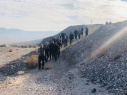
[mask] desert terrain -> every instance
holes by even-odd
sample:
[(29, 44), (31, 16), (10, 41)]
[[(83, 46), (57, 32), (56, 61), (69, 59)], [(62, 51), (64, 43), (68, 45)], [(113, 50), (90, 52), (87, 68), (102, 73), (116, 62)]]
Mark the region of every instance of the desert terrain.
[[(18, 48), (2, 47), (0, 50), (1, 50), (1, 54), (0, 56), (2, 64), (0, 70), (0, 95), (127, 95), (127, 75), (126, 77), (127, 71), (126, 65), (127, 59), (127, 41), (126, 37), (127, 27), (127, 21), (123, 21), (125, 22), (121, 22), (105, 25), (100, 25), (100, 27), (92, 26), (91, 31), (87, 37), (84, 35), (81, 39), (75, 40), (73, 41), (72, 45), (68, 45), (67, 47), (63, 47), (61, 50), (61, 55), (59, 59), (55, 62), (54, 60), (50, 60), (46, 63), (45, 64), (45, 69), (43, 70), (39, 70), (36, 68), (32, 69), (28, 68), (28, 66), (25, 62), (25, 61), (29, 56), (33, 55), (37, 58), (38, 54), (37, 52), (37, 48)], [(9, 52), (11, 48), (12, 50), (13, 51)], [(95, 90), (97, 91), (92, 91)]]
[[(34, 69), (30, 70), (25, 66), (21, 68), (12, 68), (11, 70), (10, 67), (6, 66), (8, 63), (12, 64), (13, 58), (17, 58), (15, 59), (18, 63), (18, 61), (24, 62), (25, 60), (24, 55), (30, 53), (31, 51), (35, 51), (37, 55), (37, 49), (35, 48), (23, 48), (7, 47), (3, 47), (5, 48), (1, 48), (1, 54), (4, 54), (1, 56), (1, 60), (2, 58), (6, 58), (6, 61), (5, 59), (3, 60), (4, 64), (0, 66), (6, 70), (7, 71), (1, 70), (0, 81), (0, 95), (80, 95), (94, 95), (96, 94), (91, 92), (95, 87), (97, 90), (96, 95), (114, 95), (112, 94), (108, 94), (110, 93), (98, 84), (91, 83), (88, 79), (84, 78), (80, 69), (76, 68), (72, 65), (74, 64), (70, 62), (71, 61), (65, 58), (68, 57), (64, 52), (66, 49), (67, 48), (62, 48), (62, 52), (61, 56), (56, 63), (54, 60), (50, 60), (50, 61), (46, 63), (46, 65), (52, 67), (49, 69), (42, 70)], [(14, 50), (11, 52), (7, 52), (11, 49), (10, 48)], [(20, 69), (22, 70), (15, 70), (16, 69)], [(14, 73), (9, 73), (7, 72), (13, 72)], [(22, 61), (20, 60), (18, 59), (22, 59)], [(76, 41), (75, 43), (72, 44), (76, 44)], [(11, 71), (13, 70), (16, 72)], [(25, 68), (27, 69), (22, 69), (24, 68)], [(8, 69), (10, 69), (10, 70), (8, 71)], [(10, 55), (9, 57), (7, 56)], [(14, 64), (12, 65), (15, 66)]]

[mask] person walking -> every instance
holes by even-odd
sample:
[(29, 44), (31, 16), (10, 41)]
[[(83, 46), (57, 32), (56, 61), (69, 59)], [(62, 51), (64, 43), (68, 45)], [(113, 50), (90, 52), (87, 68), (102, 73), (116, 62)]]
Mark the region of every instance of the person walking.
[(83, 37), (83, 33), (84, 29), (82, 27), (81, 29), (81, 34)]
[(62, 46), (61, 42), (60, 41), (60, 40), (57, 41), (58, 49), (58, 54), (57, 55), (59, 59), (60, 53), (60, 49)]
[(65, 44), (64, 42), (65, 46), (67, 46), (68, 40), (68, 36), (65, 32)]
[(62, 40), (62, 46), (64, 44), (65, 38), (65, 33), (63, 33), (61, 34)]
[(49, 44), (50, 55), (50, 59), (53, 59), (54, 55), (54, 45), (52, 41), (50, 41)]
[(47, 42), (46, 41), (44, 46), (45, 52), (45, 60), (47, 63), (49, 56), (49, 46)]
[(77, 37), (78, 31), (76, 29), (74, 32), (75, 35), (75, 39), (77, 39)]
[(81, 32), (79, 28), (78, 33), (78, 38), (80, 39)]
[(55, 37), (52, 37), (52, 42), (55, 43), (56, 41)]
[(54, 45), (54, 55), (55, 61), (57, 61), (57, 57), (59, 48), (57, 44), (57, 42), (55, 42)]
[[(41, 44), (39, 49), (38, 50), (39, 55), (38, 60), (38, 69), (42, 69), (40, 68), (44, 69), (44, 62), (45, 58), (44, 53), (45, 49), (43, 48), (43, 44)], [(42, 61), (42, 65), (41, 63)]]
[(69, 36), (70, 42), (71, 45), (74, 38), (74, 36), (72, 32), (71, 32)]
[(86, 37), (88, 35), (88, 31), (89, 31), (87, 27), (86, 28), (86, 32), (85, 30)]

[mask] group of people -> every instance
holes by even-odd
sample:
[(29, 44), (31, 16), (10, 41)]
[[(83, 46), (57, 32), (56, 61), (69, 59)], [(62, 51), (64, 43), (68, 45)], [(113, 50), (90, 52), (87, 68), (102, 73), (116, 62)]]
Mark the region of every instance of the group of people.
[[(41, 44), (39, 49), (38, 50), (39, 55), (38, 60), (38, 67), (39, 65), (38, 69), (42, 69), (40, 68), (44, 69), (44, 63), (48, 61), (49, 59), (51, 59), (49, 60), (54, 59), (56, 62), (57, 60), (60, 56), (60, 50), (62, 47), (62, 46), (66, 47), (68, 45), (68, 41), (70, 38), (70, 43), (71, 45), (74, 38), (76, 39), (79, 38), (79, 40), (82, 35), (83, 37), (84, 30), (82, 27), (81, 29), (75, 30), (73, 34), (72, 32), (68, 35), (65, 33), (61, 33), (58, 37), (57, 39), (54, 37), (51, 38), (49, 42), (45, 42), (44, 46), (43, 44)], [(88, 34), (88, 29), (87, 26), (85, 31), (86, 37)], [(42, 60), (42, 65), (41, 63)]]

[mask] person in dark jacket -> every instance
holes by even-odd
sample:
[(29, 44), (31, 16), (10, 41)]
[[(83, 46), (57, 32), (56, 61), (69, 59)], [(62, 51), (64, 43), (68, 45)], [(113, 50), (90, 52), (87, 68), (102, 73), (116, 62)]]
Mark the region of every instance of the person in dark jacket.
[(86, 30), (85, 33), (87, 37), (88, 34), (88, 28), (86, 26)]
[(75, 35), (75, 39), (77, 39), (77, 37), (78, 31), (76, 29), (74, 32)]
[[(41, 69), (41, 66), (43, 70), (44, 66), (44, 60), (45, 58), (44, 53), (45, 49), (43, 48), (43, 44), (41, 44), (39, 49), (38, 50), (39, 55), (38, 60), (38, 69)], [(42, 60), (42, 65), (41, 63)]]
[(80, 39), (81, 32), (79, 28), (78, 33), (78, 38)]
[(57, 41), (58, 49), (58, 59), (60, 55), (60, 49), (62, 46), (61, 42), (60, 41), (60, 40)]
[(59, 47), (57, 44), (57, 41), (54, 45), (54, 55), (55, 60), (56, 62), (57, 58)]
[(46, 41), (44, 46), (45, 52), (45, 60), (47, 63), (49, 56), (49, 46), (47, 42)]
[(83, 31), (84, 31), (82, 27), (81, 29), (81, 34), (83, 37)]
[(60, 40), (58, 41), (62, 42), (61, 39), (61, 35), (59, 35), (56, 41)]
[(50, 55), (50, 59), (53, 59), (54, 55), (54, 45), (52, 41), (50, 41), (49, 44)]
[(65, 41), (64, 45), (67, 46), (68, 40), (68, 36), (65, 32), (65, 36), (64, 39), (65, 37)]
[(71, 32), (69, 36), (70, 41), (70, 45), (71, 44), (74, 38), (74, 36), (72, 32)]
[(65, 33), (62, 33), (61, 35), (62, 39), (62, 43), (63, 45), (65, 40), (64, 36), (65, 38)]
[(55, 37), (52, 37), (52, 42), (55, 43), (56, 41)]

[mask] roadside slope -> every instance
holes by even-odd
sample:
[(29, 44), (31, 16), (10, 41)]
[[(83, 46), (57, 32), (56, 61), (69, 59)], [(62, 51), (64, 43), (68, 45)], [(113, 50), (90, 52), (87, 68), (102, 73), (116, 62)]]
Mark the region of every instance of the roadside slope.
[(70, 58), (74, 60), (74, 64), (75, 63), (77, 68), (80, 68), (81, 71), (85, 72), (84, 75), (87, 78), (91, 81), (96, 83), (100, 83), (101, 85), (102, 86), (107, 88), (111, 92), (115, 93), (115, 95), (125, 95), (127, 92), (127, 62), (127, 39), (127, 21), (123, 21), (125, 22), (120, 22), (108, 25), (105, 25), (96, 30), (94, 33), (86, 38), (83, 39), (79, 42), (73, 46), (67, 49), (66, 53)]

